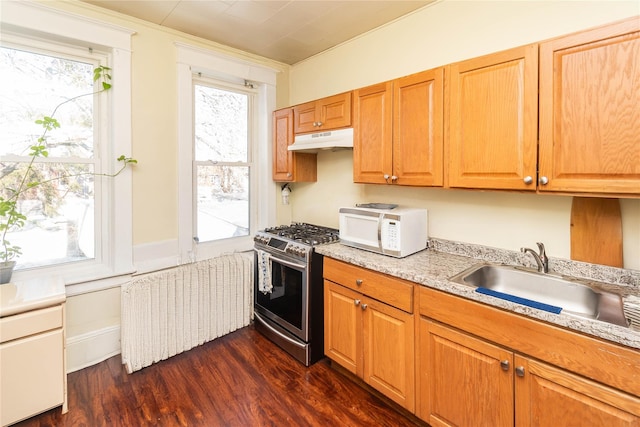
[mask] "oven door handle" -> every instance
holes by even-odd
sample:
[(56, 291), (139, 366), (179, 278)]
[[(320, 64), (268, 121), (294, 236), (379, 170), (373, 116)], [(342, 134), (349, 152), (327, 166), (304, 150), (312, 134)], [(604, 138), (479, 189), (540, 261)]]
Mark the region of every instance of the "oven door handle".
[(300, 270), (303, 270), (307, 267), (303, 264), (298, 264), (289, 262), (271, 255), (271, 260), (289, 267)]
[(296, 341), (289, 337), (283, 334), (279, 331), (274, 328), (261, 316), (256, 312), (254, 312), (254, 316), (260, 319), (261, 323), (272, 332), (279, 336), (281, 338), (294, 345), (298, 347), (304, 347), (301, 343)]

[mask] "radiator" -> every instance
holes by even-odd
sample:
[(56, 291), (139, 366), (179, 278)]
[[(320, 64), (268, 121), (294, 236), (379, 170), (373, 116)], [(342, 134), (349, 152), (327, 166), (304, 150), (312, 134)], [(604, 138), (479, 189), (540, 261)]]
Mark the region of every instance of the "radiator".
[(121, 331), (122, 362), (130, 373), (195, 347), (248, 325), (252, 316), (253, 260), (247, 255), (233, 254), (161, 271), (139, 276), (122, 286), (121, 305), (122, 310)]

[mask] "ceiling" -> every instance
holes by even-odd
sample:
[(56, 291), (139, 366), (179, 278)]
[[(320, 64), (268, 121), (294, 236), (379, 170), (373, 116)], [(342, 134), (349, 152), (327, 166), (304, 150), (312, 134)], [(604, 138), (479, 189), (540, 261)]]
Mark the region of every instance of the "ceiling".
[(418, 9), (437, 0), (360, 0), (350, 1), (328, 0), (82, 0), (89, 3), (176, 30), (288, 64), (296, 63)]

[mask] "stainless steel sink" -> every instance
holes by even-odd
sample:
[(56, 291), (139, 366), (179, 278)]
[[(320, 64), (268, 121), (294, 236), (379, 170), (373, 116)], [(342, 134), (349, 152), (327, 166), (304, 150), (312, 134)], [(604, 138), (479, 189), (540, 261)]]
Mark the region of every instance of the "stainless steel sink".
[(450, 281), (478, 288), (483, 288), (500, 293), (493, 295), (507, 300), (511, 296), (531, 301), (561, 308), (563, 313), (591, 319), (595, 319), (614, 324), (628, 327), (629, 323), (625, 317), (623, 309), (623, 300), (619, 295), (594, 289), (578, 282), (552, 275), (540, 273), (519, 267), (487, 264), (477, 264), (450, 279)]

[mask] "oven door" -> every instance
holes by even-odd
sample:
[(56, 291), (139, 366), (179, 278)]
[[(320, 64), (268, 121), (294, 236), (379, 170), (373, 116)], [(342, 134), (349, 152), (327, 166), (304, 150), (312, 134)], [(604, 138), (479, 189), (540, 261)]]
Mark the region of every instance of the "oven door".
[[(303, 261), (267, 251), (270, 255), (270, 270), (272, 289), (271, 293), (264, 293), (259, 290), (259, 279), (256, 267), (254, 294), (254, 307), (256, 312), (272, 321), (305, 342), (309, 341), (308, 324), (308, 305), (309, 299), (308, 288), (309, 278), (307, 264)], [(255, 266), (259, 265), (257, 251), (255, 251)]]

